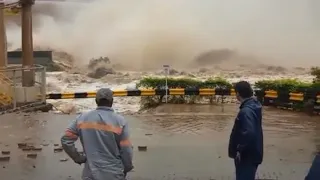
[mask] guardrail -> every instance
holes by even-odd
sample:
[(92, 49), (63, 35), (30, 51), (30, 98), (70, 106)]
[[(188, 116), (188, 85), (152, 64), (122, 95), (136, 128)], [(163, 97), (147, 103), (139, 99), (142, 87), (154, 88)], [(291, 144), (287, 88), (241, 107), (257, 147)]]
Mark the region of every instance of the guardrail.
[[(317, 103), (320, 103), (320, 93), (312, 95), (306, 95), (303, 93), (295, 93), (289, 92), (283, 93), (279, 93), (276, 91), (271, 90), (263, 92), (259, 90), (255, 90), (255, 96), (263, 98), (272, 99), (281, 99), (287, 101), (289, 100), (294, 101), (303, 101), (307, 99), (316, 99)], [(209, 96), (213, 96), (217, 95), (224, 96), (235, 96), (235, 89), (204, 89), (184, 88), (186, 89), (180, 88), (168, 89), (167, 94), (170, 95), (190, 95)], [(135, 89), (133, 90), (114, 90), (112, 94), (116, 97), (123, 96), (157, 96), (166, 95), (166, 89)], [(46, 99), (66, 99), (89, 98), (95, 98), (97, 92), (91, 91), (93, 92), (77, 92), (55, 93), (50, 93), (46, 95)]]
[[(304, 93), (284, 92), (279, 92), (271, 90), (267, 91), (255, 90), (255, 95), (260, 102), (265, 106), (275, 106), (287, 108), (295, 110), (299, 110), (303, 109), (307, 107), (313, 111), (320, 113), (320, 92), (314, 92), (312, 93), (308, 92)], [(206, 89), (186, 88), (184, 89), (181, 88), (177, 89), (168, 89), (167, 94), (171, 96), (181, 95), (200, 96), (235, 96), (235, 92), (234, 89)], [(166, 96), (166, 89), (135, 89), (133, 90), (114, 90), (113, 93), (115, 97), (136, 96)], [(46, 95), (46, 99), (67, 99), (90, 98), (95, 98), (97, 92), (77, 92), (73, 93), (51, 93)]]
[[(184, 89), (180, 88), (182, 89), (168, 89), (167, 94), (170, 95), (189, 95), (210, 96), (219, 95), (230, 96), (234, 96), (236, 92), (232, 89), (198, 89), (188, 88)], [(112, 94), (116, 97), (127, 96), (162, 96), (166, 95), (166, 90), (164, 89), (136, 89), (132, 90), (114, 90)], [(46, 95), (47, 100), (48, 99), (66, 99), (87, 98), (95, 98), (96, 92), (77, 92), (73, 93), (51, 93)]]

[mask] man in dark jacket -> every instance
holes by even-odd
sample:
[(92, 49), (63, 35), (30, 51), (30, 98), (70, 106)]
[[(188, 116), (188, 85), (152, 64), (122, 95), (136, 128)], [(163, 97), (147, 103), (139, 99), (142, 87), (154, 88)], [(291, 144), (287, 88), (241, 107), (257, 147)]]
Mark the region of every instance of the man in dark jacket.
[(229, 147), (229, 157), (234, 159), (235, 166), (236, 170), (236, 180), (254, 180), (255, 176), (258, 166), (262, 163), (263, 157), (263, 141), (262, 118), (262, 107), (260, 103), (253, 96), (253, 91), (249, 83), (245, 81), (241, 81), (236, 83), (234, 88), (236, 93), (237, 98), (241, 103), (239, 112), (237, 116), (230, 136)]

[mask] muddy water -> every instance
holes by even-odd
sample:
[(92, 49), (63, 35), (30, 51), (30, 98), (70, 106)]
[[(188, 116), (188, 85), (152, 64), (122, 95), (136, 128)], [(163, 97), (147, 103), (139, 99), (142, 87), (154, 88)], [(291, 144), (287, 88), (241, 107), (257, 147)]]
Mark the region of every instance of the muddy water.
[[(227, 148), (229, 135), (237, 109), (237, 105), (215, 106), (204, 105), (190, 106), (171, 105), (159, 107), (154, 111), (147, 114), (137, 114), (126, 116), (130, 124), (132, 139), (135, 149), (134, 161), (136, 169), (128, 176), (132, 179), (232, 179), (234, 170), (232, 161), (227, 156)], [(81, 171), (81, 166), (74, 164), (71, 160), (60, 162), (67, 157), (64, 152), (54, 153), (54, 144), (58, 144), (60, 136), (65, 128), (76, 115), (38, 114), (13, 114), (0, 116), (0, 150), (9, 150), (11, 159), (7, 162), (0, 162), (0, 171), (1, 179), (26, 180), (37, 180), (80, 179)], [(290, 180), (302, 180), (307, 172), (313, 157), (313, 153), (320, 150), (320, 118), (307, 116), (302, 114), (274, 109), (264, 108), (265, 158), (259, 170), (258, 177), (263, 178), (268, 178)], [(16, 147), (19, 142), (30, 143), (37, 147), (42, 147), (42, 151), (37, 151), (37, 159), (26, 158), (27, 153)], [(136, 147), (140, 145), (146, 145), (149, 149), (145, 152), (139, 152)]]

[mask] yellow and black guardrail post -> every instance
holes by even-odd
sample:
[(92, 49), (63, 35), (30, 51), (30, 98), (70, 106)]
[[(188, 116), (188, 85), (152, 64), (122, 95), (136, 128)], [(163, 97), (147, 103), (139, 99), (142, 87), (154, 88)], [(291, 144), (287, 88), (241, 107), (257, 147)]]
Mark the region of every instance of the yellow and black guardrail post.
[(277, 91), (269, 90), (267, 91), (265, 91), (263, 102), (263, 105), (270, 106), (268, 105), (273, 105), (277, 99), (278, 97), (278, 93)]
[(304, 108), (305, 98), (305, 97), (304, 93), (298, 92), (291, 92), (290, 94), (289, 92), (290, 107), (291, 105), (290, 109), (295, 110), (300, 110)]
[(316, 94), (312, 93), (310, 94), (307, 92), (304, 93), (300, 92), (289, 92), (283, 91), (285, 92), (279, 92), (272, 90), (267, 90), (269, 91), (265, 91), (265, 94), (263, 100), (263, 104), (266, 106), (276, 106), (293, 110), (300, 110), (306, 108), (307, 106), (311, 106), (313, 107), (313, 111), (317, 111), (320, 112), (320, 94)]
[(278, 106), (286, 108), (294, 108), (295, 105), (303, 103), (304, 99), (304, 93), (300, 93), (286, 92), (287, 91), (280, 92), (272, 90), (267, 90), (269, 91), (265, 91), (264, 101), (264, 105), (269, 106)]

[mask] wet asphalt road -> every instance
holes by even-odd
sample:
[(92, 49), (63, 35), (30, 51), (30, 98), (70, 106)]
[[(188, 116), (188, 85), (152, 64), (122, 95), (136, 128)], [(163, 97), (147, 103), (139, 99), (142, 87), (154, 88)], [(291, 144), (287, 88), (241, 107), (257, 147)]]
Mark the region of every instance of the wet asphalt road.
[[(233, 179), (234, 175), (233, 161), (227, 157), (227, 148), (229, 136), (237, 109), (237, 105), (229, 105), (222, 108), (217, 106), (201, 105), (194, 106), (186, 105), (169, 105), (157, 108), (153, 113), (143, 114), (126, 115), (130, 124), (132, 140), (135, 148), (134, 157), (135, 171), (129, 174), (129, 179)], [(0, 171), (1, 179), (20, 180), (51, 180), (80, 179), (82, 166), (74, 164), (71, 160), (60, 162), (68, 156), (63, 152), (54, 153), (54, 144), (59, 144), (62, 133), (75, 115), (62, 115), (43, 113), (35, 114), (14, 114), (0, 116), (0, 150), (11, 150), (10, 161), (6, 162), (0, 162)], [(302, 180), (307, 172), (313, 157), (314, 152), (320, 151), (320, 116), (310, 117), (303, 114), (275, 109), (265, 108), (264, 113), (265, 153), (264, 163), (259, 167), (258, 177), (262, 179)], [(42, 151), (37, 151), (37, 158), (26, 158), (27, 153), (18, 148), (17, 143), (33, 143), (37, 147), (42, 147)], [(149, 149), (145, 152), (138, 152), (137, 146), (147, 145)]]

